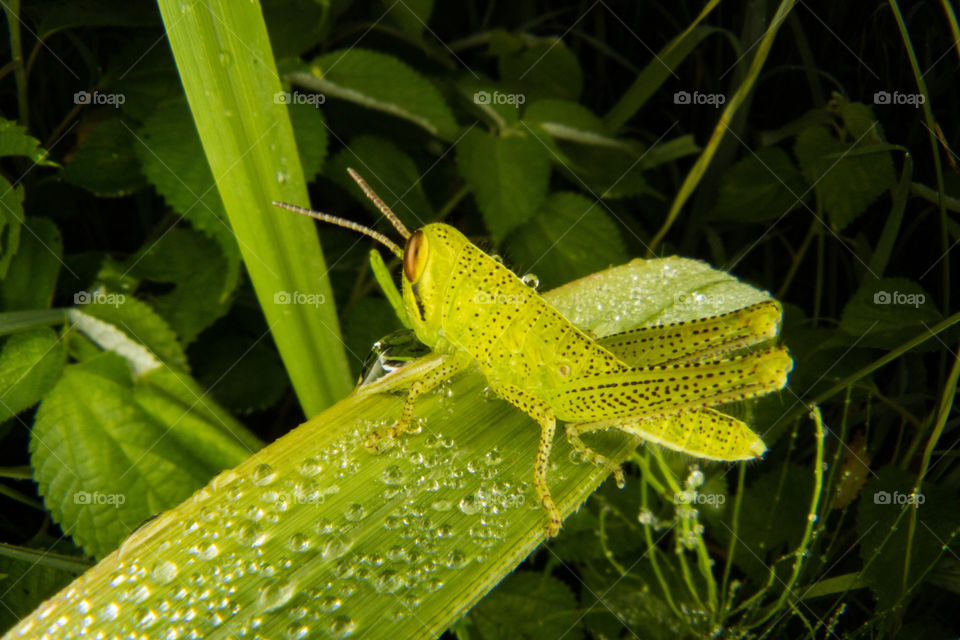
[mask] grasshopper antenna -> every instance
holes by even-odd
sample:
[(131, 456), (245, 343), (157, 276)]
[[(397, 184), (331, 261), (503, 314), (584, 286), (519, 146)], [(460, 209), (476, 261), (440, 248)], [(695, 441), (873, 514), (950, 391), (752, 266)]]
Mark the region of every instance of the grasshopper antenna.
[(391, 223), (404, 239), (409, 239), (411, 233), (393, 212), (356, 171), (348, 167), (347, 171), (351, 177), (362, 190), (365, 194)]
[(277, 201), (273, 201), (272, 204), (278, 207), (304, 215), (308, 216), (315, 219), (355, 231), (372, 238), (376, 240), (385, 246), (395, 255), (399, 258), (403, 259), (403, 253), (399, 246), (392, 241), (386, 236), (374, 230), (349, 220), (287, 203)]

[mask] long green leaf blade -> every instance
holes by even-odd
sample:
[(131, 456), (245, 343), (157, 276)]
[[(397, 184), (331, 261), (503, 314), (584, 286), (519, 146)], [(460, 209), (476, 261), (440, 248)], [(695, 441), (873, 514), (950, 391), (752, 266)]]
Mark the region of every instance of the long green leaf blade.
[[(305, 413), (312, 416), (350, 391), (350, 379), (326, 268), (312, 221), (271, 209), (271, 200), (308, 204), (301, 164), (285, 104), (275, 98), (282, 89), (258, 2), (158, 0), (170, 44), (205, 152), (260, 304)], [(298, 294), (315, 294), (327, 303), (318, 306), (289, 304)]]

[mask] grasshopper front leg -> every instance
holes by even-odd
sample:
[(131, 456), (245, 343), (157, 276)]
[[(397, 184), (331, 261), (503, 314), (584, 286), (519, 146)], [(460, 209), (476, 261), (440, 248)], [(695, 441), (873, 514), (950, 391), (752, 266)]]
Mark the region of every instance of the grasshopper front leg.
[(549, 520), (546, 529), (549, 538), (558, 534), (562, 520), (561, 515), (551, 495), (547, 481), (547, 471), (549, 459), (556, 428), (556, 419), (553, 409), (544, 401), (514, 386), (501, 386), (493, 384), (493, 389), (498, 395), (523, 411), (540, 423), (541, 432), (534, 474), (534, 486), (541, 504), (548, 516)]
[(380, 452), (380, 444), (383, 440), (396, 438), (408, 430), (414, 419), (417, 399), (422, 395), (430, 391), (459, 373), (467, 366), (469, 360), (460, 356), (445, 356), (439, 364), (416, 379), (409, 388), (399, 420), (395, 425), (382, 431), (376, 431), (370, 434), (364, 442), (364, 446), (369, 450), (375, 452)]

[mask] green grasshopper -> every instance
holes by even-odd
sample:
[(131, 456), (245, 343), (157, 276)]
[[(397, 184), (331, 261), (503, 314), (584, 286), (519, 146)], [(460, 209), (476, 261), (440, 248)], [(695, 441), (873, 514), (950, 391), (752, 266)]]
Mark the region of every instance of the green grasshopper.
[(418, 339), (441, 357), (411, 384), (397, 425), (368, 437), (365, 446), (376, 451), (385, 438), (397, 438), (412, 426), (417, 398), (468, 368), (479, 369), (494, 392), (536, 420), (541, 430), (533, 484), (549, 519), (546, 530), (549, 537), (557, 534), (562, 521), (547, 484), (548, 462), (558, 420), (566, 423), (566, 437), (582, 458), (612, 470), (620, 487), (625, 482), (619, 465), (588, 448), (580, 436), (593, 430), (617, 429), (697, 457), (725, 461), (752, 459), (767, 451), (761, 439), (741, 421), (709, 407), (771, 393), (784, 387), (793, 362), (786, 349), (776, 346), (736, 356), (732, 352), (777, 338), (782, 310), (775, 301), (767, 301), (710, 318), (642, 328), (595, 339), (578, 329), (502, 263), (485, 253), (449, 224), (431, 223), (411, 233), (355, 171), (347, 169), (353, 179), (406, 241), (403, 250), (385, 235), (351, 221), (280, 202), (272, 204), (359, 232), (380, 242), (402, 261), (402, 300), (409, 322)]

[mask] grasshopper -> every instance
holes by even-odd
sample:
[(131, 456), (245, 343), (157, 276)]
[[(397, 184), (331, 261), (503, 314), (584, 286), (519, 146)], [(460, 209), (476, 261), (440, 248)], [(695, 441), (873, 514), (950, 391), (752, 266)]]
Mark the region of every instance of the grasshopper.
[(596, 339), (577, 328), (508, 268), (481, 250), (451, 225), (433, 222), (411, 233), (356, 172), (348, 168), (351, 177), (404, 238), (404, 249), (381, 233), (345, 219), (279, 202), (272, 204), (359, 232), (380, 242), (402, 261), (402, 302), (416, 337), (441, 357), (410, 385), (399, 420), (393, 427), (370, 435), (364, 444), (375, 451), (385, 438), (398, 438), (412, 425), (418, 398), (467, 368), (479, 369), (494, 392), (533, 418), (541, 428), (533, 478), (535, 490), (548, 517), (547, 536), (557, 535), (562, 519), (547, 482), (548, 462), (558, 420), (564, 422), (567, 440), (583, 459), (612, 470), (620, 487), (625, 483), (621, 467), (588, 447), (580, 437), (593, 430), (617, 429), (684, 453), (711, 460), (732, 461), (759, 457), (767, 450), (763, 442), (745, 423), (710, 407), (774, 392), (784, 386), (793, 361), (785, 348), (775, 346), (738, 355), (732, 352), (777, 338), (782, 308), (772, 299), (722, 315), (686, 322), (641, 328)]

